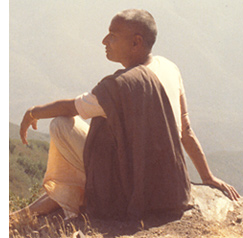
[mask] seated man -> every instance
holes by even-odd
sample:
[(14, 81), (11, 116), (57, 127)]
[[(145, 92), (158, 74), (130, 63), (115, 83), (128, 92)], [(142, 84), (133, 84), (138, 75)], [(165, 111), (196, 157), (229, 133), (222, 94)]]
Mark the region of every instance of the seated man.
[[(106, 77), (89, 93), (85, 93), (74, 99), (61, 100), (41, 106), (36, 106), (28, 109), (23, 118), (21, 125), (20, 133), (23, 143), (27, 144), (27, 131), (30, 126), (37, 130), (37, 120), (45, 118), (56, 118), (51, 122), (50, 129), (51, 140), (47, 170), (43, 183), (46, 193), (35, 202), (26, 208), (14, 213), (14, 215), (24, 215), (28, 209), (31, 214), (46, 214), (62, 207), (67, 218), (78, 216), (80, 205), (85, 205), (88, 213), (99, 217), (116, 218), (141, 218), (151, 213), (180, 212), (184, 210), (189, 200), (190, 194), (190, 183), (182, 151), (181, 143), (193, 162), (201, 177), (203, 183), (213, 185), (226, 192), (232, 200), (237, 200), (240, 196), (234, 188), (216, 177), (211, 173), (201, 146), (191, 128), (187, 110), (185, 93), (180, 73), (177, 67), (171, 61), (159, 56), (152, 56), (151, 51), (157, 35), (157, 29), (154, 19), (147, 11), (133, 9), (120, 12), (112, 19), (108, 34), (102, 42), (106, 47), (106, 55), (109, 60), (121, 63), (125, 69), (119, 70), (112, 75)], [(92, 118), (90, 127), (77, 116), (78, 114), (85, 119)]]

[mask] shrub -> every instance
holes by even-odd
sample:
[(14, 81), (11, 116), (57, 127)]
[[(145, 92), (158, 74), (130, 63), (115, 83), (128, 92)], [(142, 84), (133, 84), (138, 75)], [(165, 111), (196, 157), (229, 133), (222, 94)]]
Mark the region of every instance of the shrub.
[(41, 186), (37, 183), (30, 188), (29, 187), (30, 197), (28, 198), (24, 198), (15, 194), (12, 192), (10, 192), (9, 197), (9, 211), (12, 212), (23, 208), (35, 201), (39, 196), (42, 190)]
[(33, 140), (29, 141), (30, 146), (23, 145), (21, 141), (16, 139), (9, 139), (9, 152), (10, 150), (9, 157), (10, 155), (9, 162), (9, 191), (12, 196), (19, 196), (20, 198), (24, 198), (28, 199), (31, 195), (29, 188), (31, 188), (36, 184), (41, 185), (46, 169), (48, 155), (49, 145), (47, 142), (37, 141)]
[(9, 149), (10, 153), (13, 153), (15, 148), (16, 148), (16, 145), (11, 141), (13, 140), (9, 140)]

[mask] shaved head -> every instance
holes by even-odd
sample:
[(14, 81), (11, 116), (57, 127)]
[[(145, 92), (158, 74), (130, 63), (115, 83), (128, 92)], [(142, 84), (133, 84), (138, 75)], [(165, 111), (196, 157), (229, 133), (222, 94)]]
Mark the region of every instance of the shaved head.
[(113, 19), (114, 20), (122, 20), (126, 23), (128, 28), (136, 34), (138, 34), (142, 36), (146, 45), (150, 50), (155, 42), (157, 34), (157, 27), (154, 19), (152, 15), (148, 12), (144, 10), (136, 9), (129, 9), (118, 13)]

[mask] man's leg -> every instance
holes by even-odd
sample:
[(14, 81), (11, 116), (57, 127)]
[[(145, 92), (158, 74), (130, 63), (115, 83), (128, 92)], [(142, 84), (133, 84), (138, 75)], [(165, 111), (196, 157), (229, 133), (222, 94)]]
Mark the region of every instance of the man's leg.
[[(48, 163), (54, 160), (52, 158), (58, 159), (51, 164), (49, 173), (46, 178), (52, 182), (52, 179), (61, 181), (62, 182), (68, 181), (68, 184), (74, 184), (75, 182), (79, 183), (82, 182), (82, 187), (84, 186), (85, 178), (82, 157), (84, 143), (88, 130), (89, 126), (83, 121), (79, 117), (71, 118), (59, 117), (61, 118), (55, 118), (51, 123), (50, 131), (51, 137), (54, 142), (50, 146)], [(24, 217), (36, 214), (37, 215), (45, 215), (50, 213), (60, 208), (59, 204), (46, 193), (43, 195), (34, 202), (28, 206), (18, 211), (14, 212), (10, 214), (10, 218), (19, 217)], [(64, 156), (68, 158), (72, 158), (72, 163), (82, 171), (76, 173), (77, 169), (69, 171), (69, 175), (68, 175), (68, 167), (71, 165), (67, 164), (63, 169), (60, 165), (62, 160), (62, 156), (59, 151), (61, 151)], [(77, 191), (71, 190), (69, 191), (72, 192), (72, 197), (76, 197), (80, 196), (79, 190), (76, 195), (75, 192)], [(70, 172), (72, 176), (69, 176)], [(64, 165), (66, 164), (62, 163)]]
[(50, 125), (50, 131), (51, 139), (47, 169), (43, 184), (46, 191), (50, 198), (57, 202), (63, 209), (66, 219), (77, 216), (79, 212), (79, 207), (83, 202), (85, 182), (86, 181), (83, 160), (83, 151), (86, 137), (90, 126), (78, 116), (73, 118), (65, 117), (58, 117), (53, 120)]
[(29, 216), (38, 215), (46, 215), (52, 212), (53, 212), (59, 208), (61, 207), (45, 193), (34, 202), (26, 207), (18, 211), (14, 212), (10, 214), (10, 218), (15, 219), (25, 218)]

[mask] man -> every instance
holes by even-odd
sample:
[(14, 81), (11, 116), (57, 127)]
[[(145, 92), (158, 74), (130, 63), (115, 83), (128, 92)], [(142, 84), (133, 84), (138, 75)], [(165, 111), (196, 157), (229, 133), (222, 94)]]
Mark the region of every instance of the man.
[[(44, 179), (45, 194), (34, 203), (28, 207), (30, 213), (46, 214), (62, 206), (67, 219), (78, 215), (80, 205), (86, 205), (88, 212), (99, 217), (132, 218), (141, 218), (151, 213), (180, 212), (187, 206), (190, 192), (190, 184), (181, 147), (181, 142), (197, 169), (204, 184), (214, 185), (225, 192), (233, 200), (237, 200), (240, 196), (233, 187), (213, 176), (209, 168), (203, 151), (197, 139), (190, 126), (182, 80), (178, 69), (174, 64), (162, 57), (153, 57), (151, 51), (157, 35), (157, 29), (154, 19), (147, 11), (131, 9), (119, 13), (112, 19), (108, 34), (102, 42), (106, 47), (106, 55), (109, 60), (120, 63), (126, 68), (104, 78), (91, 92), (83, 94), (74, 99), (60, 100), (46, 105), (33, 107), (26, 112), (21, 123), (20, 135), (23, 143), (27, 145), (27, 131), (30, 126), (37, 130), (37, 119), (55, 117), (50, 126), (51, 140), (47, 172)], [(85, 118), (92, 118), (90, 129), (77, 115)], [(24, 215), (28, 210), (24, 209), (15, 213), (15, 215)]]

